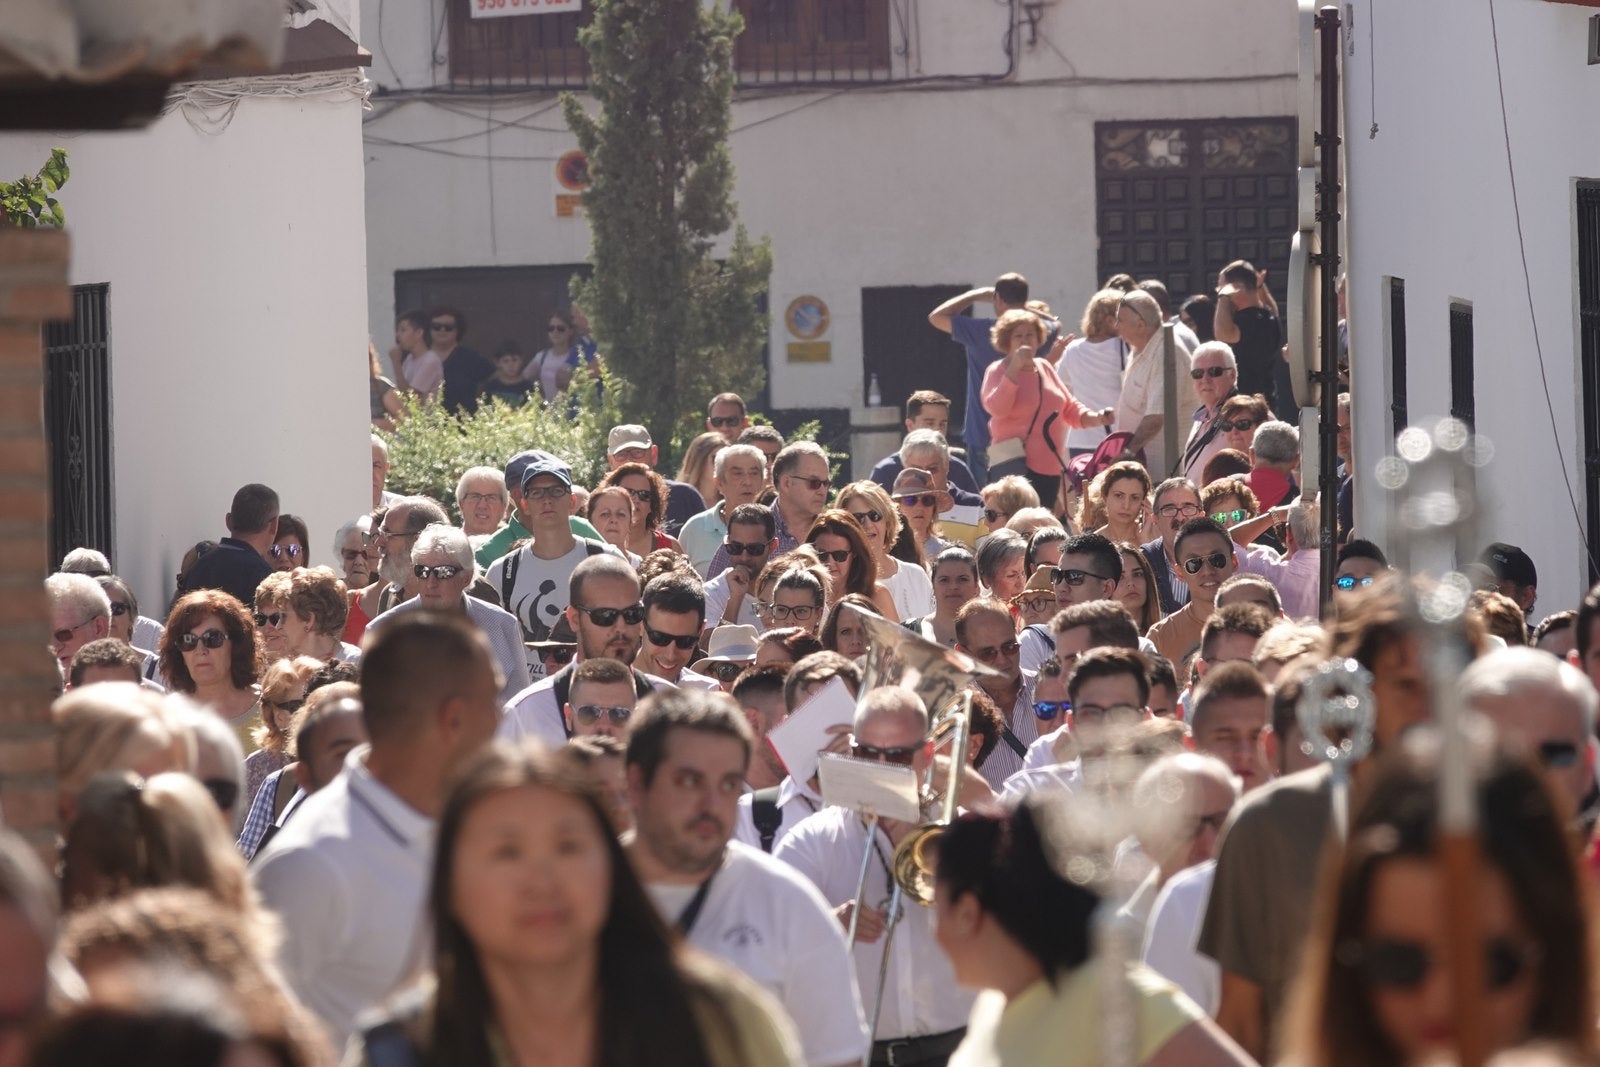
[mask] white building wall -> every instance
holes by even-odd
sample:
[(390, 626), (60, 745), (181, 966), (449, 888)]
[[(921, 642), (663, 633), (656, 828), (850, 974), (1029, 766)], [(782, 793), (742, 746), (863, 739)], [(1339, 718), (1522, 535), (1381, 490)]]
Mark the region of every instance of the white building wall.
[(32, 173), (56, 144), (67, 149), (72, 174), (59, 196), (68, 214), (73, 284), (109, 283), (115, 510), (114, 565), (132, 583), (147, 615), (162, 616), (182, 555), (193, 542), (224, 536), (223, 518), (239, 485), (259, 480), (277, 489), (284, 509), (307, 520), (312, 562), (335, 564), (330, 544), (335, 527), (371, 507), (365, 359), (366, 271), (358, 99), (344, 93), (307, 99), (244, 99), (224, 133), (204, 135), (175, 113), (140, 132), (0, 137), (0, 174)]
[[(1388, 450), (1390, 389), (1385, 308), (1388, 277), (1405, 278), (1410, 419), (1417, 426), (1449, 413), (1449, 302), (1469, 301), (1474, 308), (1476, 425), (1495, 445), (1496, 457), (1479, 482), (1486, 502), (1481, 537), (1522, 545), (1539, 567), (1541, 594), (1535, 617), (1576, 605), (1585, 585), (1580, 376), (1577, 351), (1574, 179), (1600, 177), (1600, 66), (1585, 65), (1588, 10), (1558, 3), (1497, 2), (1499, 45), (1523, 242), (1519, 247), (1488, 4), (1422, 0), (1399, 5), (1364, 0), (1356, 4), (1355, 54), (1346, 56), (1351, 345), (1359, 470), (1367, 471)], [(1397, 535), (1386, 527), (1386, 502), (1373, 477), (1359, 479), (1358, 526), (1391, 546)], [(1521, 249), (1525, 247), (1534, 311), (1530, 316)], [(1543, 377), (1533, 341), (1535, 320), (1543, 353)], [(1369, 139), (1375, 96), (1379, 134)], [(1380, 7), (1375, 37), (1370, 33), (1373, 3)]]
[[(1033, 45), (1026, 24), (1018, 27), (1019, 61), (1013, 80), (1004, 84), (935, 83), (735, 97), (731, 137), (741, 218), (753, 234), (773, 238), (772, 397), (777, 408), (862, 404), (860, 289), (865, 286), (987, 283), (1004, 270), (1021, 270), (1038, 295), (1073, 322), (1096, 285), (1094, 122), (1109, 120), (1293, 115), (1296, 26), (1293, 5), (1274, 0), (1242, 0), (1224, 22), (1210, 9), (1181, 0), (1130, 0), (1111, 18), (1073, 3), (1045, 6)], [(586, 259), (590, 237), (584, 220), (555, 218), (553, 161), (576, 146), (553, 96), (528, 95), (513, 100), (381, 98), (366, 124), (368, 173), (369, 322), (376, 337), (393, 330), (395, 272), (406, 269), (574, 263)], [(910, 5), (915, 77), (1003, 75), (1007, 7), (965, 0), (924, 0)], [(447, 54), (439, 0), (427, 11), (388, 4), (380, 40), (377, 0), (365, 0), (363, 15), (378, 84), (412, 89), (448, 78)], [(786, 364), (781, 311), (802, 294), (821, 296), (831, 310), (832, 363)]]

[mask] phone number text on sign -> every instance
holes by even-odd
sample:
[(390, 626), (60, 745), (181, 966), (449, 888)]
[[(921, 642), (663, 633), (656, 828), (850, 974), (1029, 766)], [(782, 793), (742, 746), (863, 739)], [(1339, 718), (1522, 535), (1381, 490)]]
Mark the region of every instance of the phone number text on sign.
[(522, 15), (581, 12), (583, 0), (471, 0), (471, 17), (476, 18), (489, 18)]

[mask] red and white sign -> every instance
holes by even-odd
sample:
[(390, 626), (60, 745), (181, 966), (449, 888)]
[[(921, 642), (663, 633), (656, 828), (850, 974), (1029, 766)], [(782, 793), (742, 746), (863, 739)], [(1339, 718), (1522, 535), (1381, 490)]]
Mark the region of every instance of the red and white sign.
[(492, 18), (509, 16), (581, 12), (583, 0), (470, 0), (470, 13), (472, 18)]

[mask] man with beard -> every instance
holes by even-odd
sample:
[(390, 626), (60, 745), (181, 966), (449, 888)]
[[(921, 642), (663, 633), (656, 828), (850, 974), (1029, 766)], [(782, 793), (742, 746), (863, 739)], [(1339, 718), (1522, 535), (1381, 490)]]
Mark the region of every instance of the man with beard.
[[(577, 638), (574, 661), (552, 675), (541, 679), (509, 698), (499, 730), (499, 737), (517, 741), (534, 737), (555, 748), (565, 744), (570, 734), (561, 707), (570, 702), (570, 691), (577, 664), (592, 658), (608, 658), (631, 664), (641, 645), (641, 625), (647, 612), (640, 600), (640, 585), (635, 571), (621, 558), (603, 554), (586, 558), (571, 571), (565, 615)], [(633, 669), (634, 687), (640, 698), (659, 688), (672, 688), (670, 683)]]
[(855, 1064), (868, 1039), (854, 974), (842, 929), (813, 885), (788, 866), (730, 838), (753, 745), (748, 725), (727, 695), (693, 690), (676, 690), (650, 696), (635, 714), (625, 757), (629, 794), (637, 829), (624, 843), (636, 871), (661, 914), (693, 946), (723, 959), (762, 985), (781, 1002), (802, 1037), (806, 1064), (813, 1066)]
[(412, 596), (414, 591), (408, 587), (413, 580), (412, 550), (419, 534), (427, 527), (434, 524), (449, 525), (448, 516), (437, 502), (425, 497), (403, 497), (390, 505), (371, 539), (379, 550), (378, 582), (362, 594), (363, 606), (369, 594), (373, 596), (376, 609), (368, 613), (374, 618)]
[(739, 505), (729, 514), (727, 538), (717, 552), (729, 561), (727, 567), (705, 583), (705, 639), (709, 640), (709, 631), (722, 624), (752, 625), (758, 632), (764, 628), (758, 616), (753, 588), (754, 580), (778, 547), (775, 535), (775, 522), (771, 509), (762, 504), (748, 503)]

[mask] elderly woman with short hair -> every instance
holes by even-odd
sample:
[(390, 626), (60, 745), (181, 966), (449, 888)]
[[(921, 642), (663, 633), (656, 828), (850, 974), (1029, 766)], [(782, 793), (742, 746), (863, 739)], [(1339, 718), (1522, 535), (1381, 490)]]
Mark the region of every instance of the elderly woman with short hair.
[(455, 499), (462, 521), (462, 528), (475, 548), (498, 530), (504, 522), (509, 499), (503, 472), (497, 468), (485, 466), (473, 466), (461, 474), (456, 487)]
[(262, 581), (256, 589), (254, 619), (269, 658), (307, 656), (323, 663), (335, 661), (356, 662), (360, 657), (360, 648), (340, 640), (347, 621), (348, 605), (345, 584), (327, 567), (300, 568), (286, 572), (275, 572)]
[(338, 527), (334, 537), (334, 555), (339, 560), (346, 588), (354, 595), (372, 581), (376, 574), (376, 550), (370, 545), (371, 515), (363, 515)]

